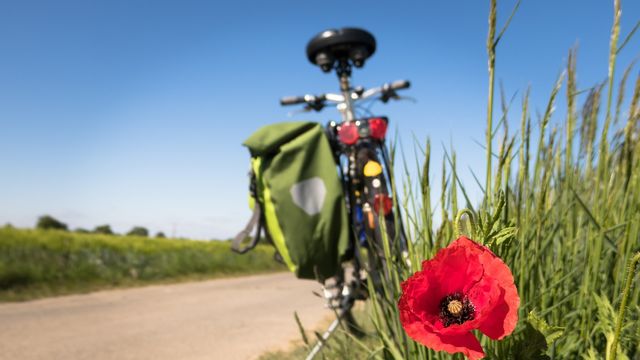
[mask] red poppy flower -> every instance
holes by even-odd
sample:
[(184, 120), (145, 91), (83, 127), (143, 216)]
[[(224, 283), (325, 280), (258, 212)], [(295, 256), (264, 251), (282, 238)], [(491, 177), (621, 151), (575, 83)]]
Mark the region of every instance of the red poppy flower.
[(460, 237), (446, 248), (440, 250), (435, 257), (422, 263), (422, 269), (402, 283), (402, 295), (399, 301), (400, 319), (403, 327), (408, 335), (416, 341), (434, 350), (452, 353), (461, 352), (471, 360), (484, 358), (483, 349), (471, 330), (478, 329), (492, 339), (502, 339), (514, 330), (518, 317), (519, 298), (511, 271), (504, 262), (486, 247), (464, 237)]

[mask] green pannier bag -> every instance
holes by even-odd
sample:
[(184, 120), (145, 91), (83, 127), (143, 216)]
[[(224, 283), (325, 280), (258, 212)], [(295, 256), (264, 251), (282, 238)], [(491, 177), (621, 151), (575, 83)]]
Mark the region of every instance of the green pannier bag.
[[(246, 228), (237, 235), (232, 244), (233, 250), (243, 253), (256, 246), (263, 227), (266, 231), (266, 237), (275, 247), (283, 262), (298, 278), (323, 280), (337, 274), (348, 246), (349, 236), (348, 218), (344, 197), (336, 163), (328, 140), (321, 125), (311, 122), (286, 122), (261, 127), (242, 144), (249, 149), (251, 156), (251, 190), (250, 205), (253, 209), (253, 215)], [(257, 231), (250, 244), (242, 249), (241, 244), (257, 226)]]

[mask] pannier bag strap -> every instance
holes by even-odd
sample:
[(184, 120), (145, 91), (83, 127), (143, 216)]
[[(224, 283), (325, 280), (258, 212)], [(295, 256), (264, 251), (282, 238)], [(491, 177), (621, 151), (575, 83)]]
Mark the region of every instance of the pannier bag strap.
[[(252, 216), (245, 228), (239, 233), (236, 236), (233, 240), (231, 245), (231, 249), (235, 252), (242, 254), (247, 252), (255, 247), (259, 241), (262, 230), (262, 210), (260, 204), (256, 201), (254, 207)], [(253, 238), (249, 244), (245, 247), (241, 247), (241, 243), (249, 236), (254, 228), (257, 228), (256, 232)]]

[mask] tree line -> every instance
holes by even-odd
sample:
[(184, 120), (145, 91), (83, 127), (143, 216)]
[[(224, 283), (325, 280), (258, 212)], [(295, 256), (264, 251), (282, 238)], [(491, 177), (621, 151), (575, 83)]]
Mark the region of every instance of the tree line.
[[(39, 217), (36, 223), (36, 229), (47, 230), (53, 230), (70, 231), (67, 224), (49, 215), (44, 215)], [(114, 232), (108, 224), (103, 225), (98, 225), (92, 230), (81, 228), (74, 229), (73, 232), (80, 233), (89, 233), (111, 235), (119, 235)], [(124, 235), (133, 236), (150, 237), (149, 232), (147, 228), (140, 226), (135, 226)], [(160, 231), (155, 234), (155, 238), (164, 238), (166, 237), (164, 233)]]

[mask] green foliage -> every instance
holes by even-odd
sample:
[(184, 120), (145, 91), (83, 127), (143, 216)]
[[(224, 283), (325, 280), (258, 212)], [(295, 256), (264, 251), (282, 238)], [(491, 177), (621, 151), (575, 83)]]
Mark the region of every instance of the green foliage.
[[(614, 344), (615, 333), (614, 329), (618, 317), (612, 305), (606, 297), (594, 294), (594, 300), (597, 305), (597, 321), (595, 324), (594, 328), (596, 336), (603, 337), (606, 339), (606, 354), (605, 359), (610, 359)], [(626, 358), (626, 356), (620, 346), (616, 345), (616, 356), (621, 359)], [(628, 323), (626, 324), (627, 330), (632, 325)]]
[(253, 251), (241, 256), (231, 252), (229, 244), (224, 242), (142, 238), (138, 237), (120, 237), (98, 234), (81, 234), (62, 231), (25, 230), (9, 228), (0, 228), (0, 300), (19, 299), (71, 292), (85, 291), (107, 287), (179, 279), (191, 279), (285, 270), (283, 266), (273, 260), (273, 247), (259, 246)]
[(539, 317), (532, 311), (528, 315), (526, 321), (520, 331), (514, 335), (512, 352), (515, 359), (532, 360), (537, 360), (550, 359), (546, 352), (553, 343), (563, 335), (565, 328), (556, 326), (551, 326), (543, 319)]
[(563, 335), (565, 329), (564, 327), (554, 326), (549, 325), (546, 321), (535, 314), (532, 310), (527, 317), (527, 323), (537, 332), (543, 337), (546, 344), (544, 349), (546, 350), (548, 346), (552, 344)]
[(93, 233), (98, 234), (111, 235), (115, 234), (114, 233), (111, 228), (110, 225), (104, 224), (106, 225), (100, 225), (95, 227), (93, 231)]
[(155, 237), (158, 238), (166, 238), (166, 236), (163, 232), (159, 232), (157, 233), (156, 233)]
[(146, 228), (138, 226), (135, 226), (125, 235), (130, 236), (134, 236), (147, 237), (149, 236), (149, 232)]
[(44, 215), (39, 217), (36, 224), (36, 228), (43, 230), (64, 230), (64, 231), (68, 230), (68, 225), (60, 221), (49, 215)]

